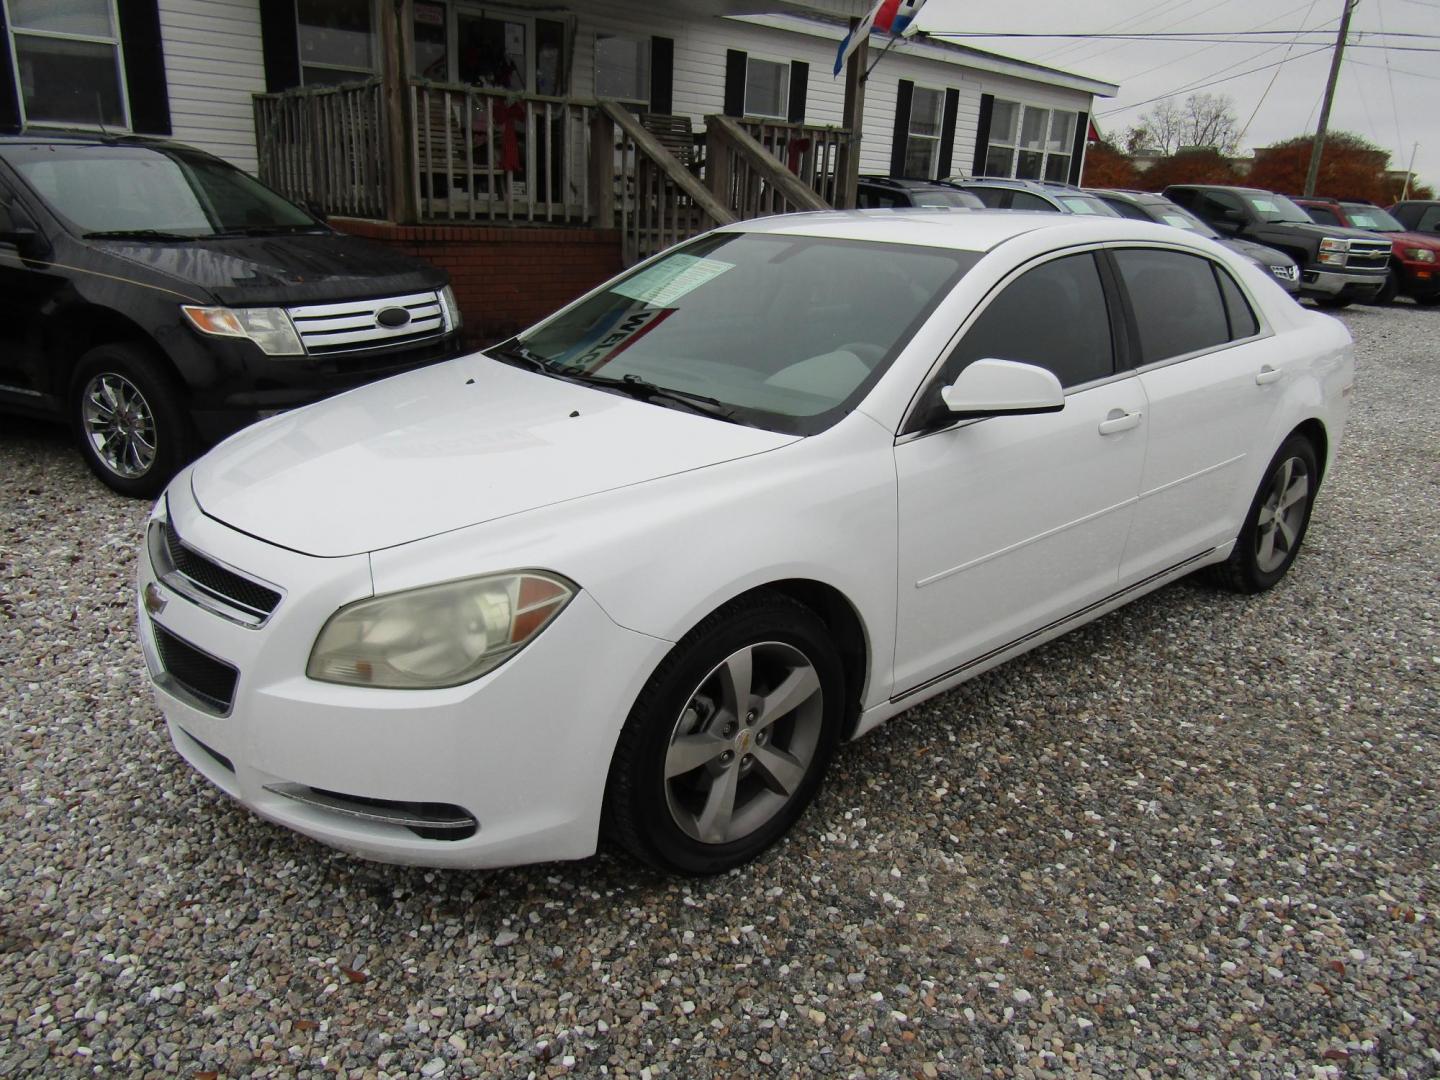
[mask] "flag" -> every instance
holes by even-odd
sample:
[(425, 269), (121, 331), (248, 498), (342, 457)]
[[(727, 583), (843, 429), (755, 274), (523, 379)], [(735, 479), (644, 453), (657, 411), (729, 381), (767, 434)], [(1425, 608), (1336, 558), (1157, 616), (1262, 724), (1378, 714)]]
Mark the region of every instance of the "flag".
[(879, 0), (868, 13), (841, 42), (837, 53), (833, 74), (838, 77), (847, 61), (862, 41), (866, 40), (872, 31), (891, 34), (894, 38), (914, 32), (913, 21), (926, 0)]

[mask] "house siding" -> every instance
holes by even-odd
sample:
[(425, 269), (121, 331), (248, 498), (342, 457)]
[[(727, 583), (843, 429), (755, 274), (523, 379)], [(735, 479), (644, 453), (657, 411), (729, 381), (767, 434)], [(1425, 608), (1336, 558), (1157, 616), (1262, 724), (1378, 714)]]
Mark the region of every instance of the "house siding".
[(174, 139), (209, 151), (252, 173), (258, 169), (251, 95), (265, 90), (259, 11), (256, 0), (158, 0)]

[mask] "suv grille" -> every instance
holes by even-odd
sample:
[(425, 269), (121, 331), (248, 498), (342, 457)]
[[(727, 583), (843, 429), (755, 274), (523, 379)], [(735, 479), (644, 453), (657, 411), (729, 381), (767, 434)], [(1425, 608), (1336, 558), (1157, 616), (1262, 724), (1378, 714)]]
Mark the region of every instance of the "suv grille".
[[(441, 300), (434, 291), (404, 296), (288, 308), (288, 312), (309, 355), (322, 355), (407, 344), (443, 335), (449, 329)], [(398, 325), (390, 325), (390, 321), (399, 322), (401, 317), (397, 314), (382, 321), (379, 316), (392, 311), (403, 311), (407, 317)]]
[(279, 592), (228, 569), (186, 546), (171, 522), (166, 520), (162, 527), (152, 527), (150, 548), (155, 570), (163, 580), (212, 609), (217, 602), (249, 625), (262, 624), (278, 605), (282, 597)]
[(1388, 266), (1392, 245), (1388, 242), (1375, 242), (1352, 239), (1346, 266), (1353, 269), (1383, 269)]
[(205, 710), (220, 715), (228, 714), (232, 703), (238, 674), (235, 668), (204, 653), (152, 621), (151, 626), (153, 630), (165, 680), (173, 687), (183, 691)]

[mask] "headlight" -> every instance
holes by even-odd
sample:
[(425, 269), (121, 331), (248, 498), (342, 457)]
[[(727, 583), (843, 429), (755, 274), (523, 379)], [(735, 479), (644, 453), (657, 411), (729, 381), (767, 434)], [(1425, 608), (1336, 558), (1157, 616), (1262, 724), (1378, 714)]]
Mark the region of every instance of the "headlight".
[(532, 571), (464, 579), (357, 602), (335, 613), (320, 632), (307, 665), (307, 676), (316, 680), (360, 686), (395, 689), (435, 689), (468, 683), (502, 664), (535, 637), (570, 601), (578, 587), (558, 575)]
[(462, 317), (451, 286), (447, 284), (439, 294), (441, 304), (444, 311), (447, 331), (457, 331), (462, 325)]
[(1402, 250), (1405, 257), (1414, 261), (1432, 263), (1436, 262), (1436, 254), (1434, 249), (1422, 248), (1408, 248)]
[(1327, 237), (1321, 240), (1319, 247), (1318, 262), (1322, 264), (1344, 266), (1349, 248), (1349, 241), (1345, 239)]
[(281, 308), (247, 308), (203, 307), (186, 305), (181, 310), (191, 325), (204, 334), (214, 336), (246, 338), (254, 342), (268, 355), (304, 355), (305, 350), (286, 311)]

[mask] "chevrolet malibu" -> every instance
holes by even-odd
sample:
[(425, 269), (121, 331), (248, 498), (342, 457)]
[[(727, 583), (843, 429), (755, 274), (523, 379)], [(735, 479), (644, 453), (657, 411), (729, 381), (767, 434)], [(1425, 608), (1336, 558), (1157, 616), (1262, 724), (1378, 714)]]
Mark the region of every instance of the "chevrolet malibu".
[(1198, 569), (1240, 593), (1267, 590), (1291, 568), (1344, 428), (1354, 369), (1350, 338), (1339, 322), (1296, 306), (1266, 274), (1209, 239), (1124, 219), (962, 210), (796, 215), (727, 226), (659, 255), (500, 346), (346, 393), (244, 430), (178, 475), (153, 511), (139, 568), (139, 631), (155, 693), (177, 751), (201, 775), (262, 817), (366, 859), (447, 867), (480, 867), (586, 857), (603, 837), (670, 871), (712, 874), (751, 859), (791, 828), (815, 794), (837, 745), (1005, 660)]

